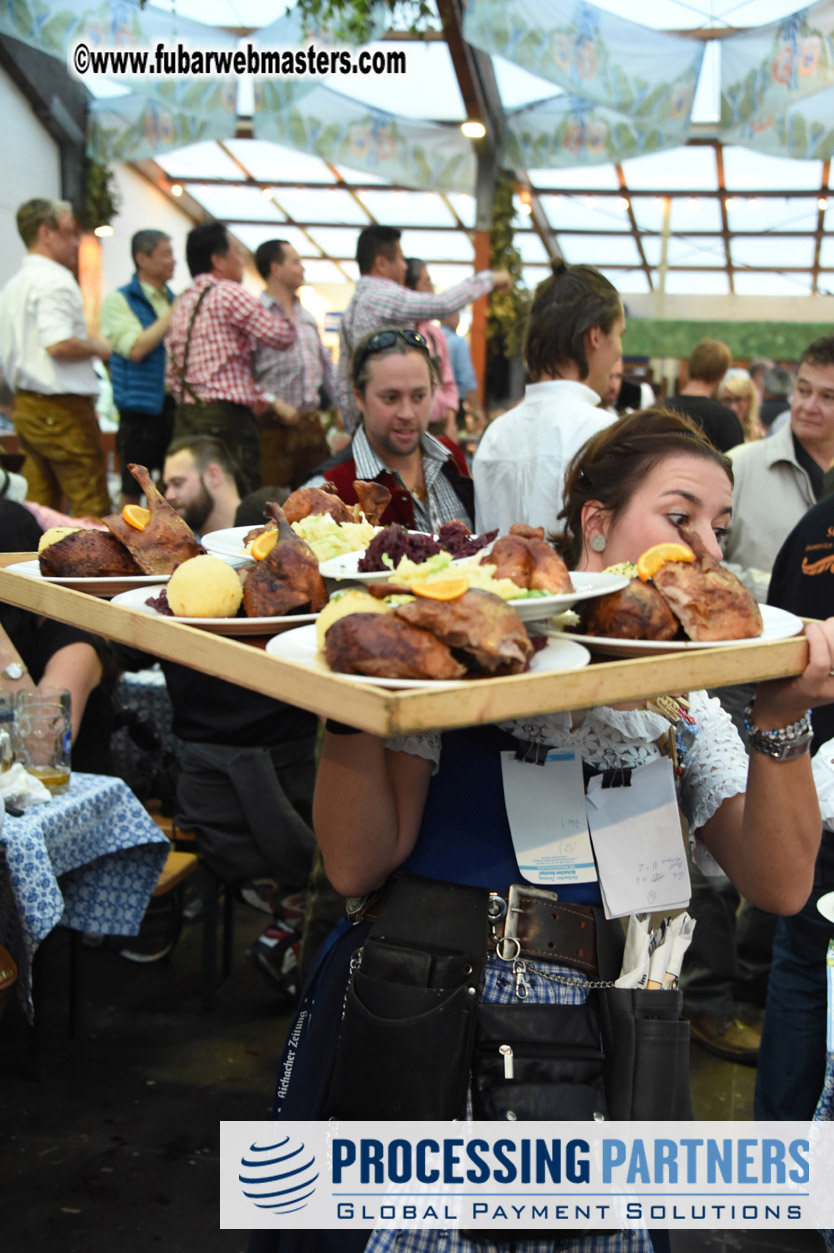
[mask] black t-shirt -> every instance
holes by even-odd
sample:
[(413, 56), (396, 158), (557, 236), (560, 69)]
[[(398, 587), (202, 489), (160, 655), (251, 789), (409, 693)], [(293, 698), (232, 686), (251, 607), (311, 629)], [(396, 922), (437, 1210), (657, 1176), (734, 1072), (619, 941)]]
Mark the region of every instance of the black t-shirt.
[[(780, 550), (773, 567), (767, 602), (804, 617), (823, 619), (834, 615), (834, 497), (826, 497), (810, 509), (791, 532)], [(834, 737), (834, 705), (825, 705), (814, 710), (812, 714), (814, 733), (813, 752), (825, 741)]]
[(815, 500), (819, 501), (825, 494), (825, 473), (820, 465), (807, 451), (792, 431), (792, 436), (795, 456), (798, 463), (807, 473)]
[(666, 407), (687, 415), (700, 425), (706, 435), (717, 449), (724, 452), (744, 442), (744, 430), (738, 417), (732, 410), (710, 398), (701, 396), (674, 394), (663, 402)]
[(172, 732), (183, 741), (242, 747), (269, 746), (285, 743), (315, 734), (318, 720), (314, 714), (226, 681), (215, 678), (178, 664), (160, 659), (173, 709)]

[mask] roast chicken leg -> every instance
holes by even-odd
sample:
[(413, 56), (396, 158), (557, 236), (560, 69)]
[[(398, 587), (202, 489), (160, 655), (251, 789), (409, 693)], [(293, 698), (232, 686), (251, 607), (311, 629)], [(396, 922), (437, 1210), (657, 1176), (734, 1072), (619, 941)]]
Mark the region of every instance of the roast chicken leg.
[(109, 515), (103, 519), (108, 529), (128, 550), (136, 563), (144, 574), (171, 574), (178, 564), (205, 551), (195, 538), (190, 528), (158, 491), (145, 467), (129, 462), (128, 468), (146, 496), (150, 517), (144, 529), (138, 529), (126, 522), (121, 515)]
[(318, 613), (328, 599), (316, 556), (306, 542), (293, 531), (281, 507), (273, 502), (266, 507), (277, 526), (278, 538), (268, 556), (247, 573), (244, 585), (243, 602), (246, 615), (250, 617), (276, 617), (298, 612)]

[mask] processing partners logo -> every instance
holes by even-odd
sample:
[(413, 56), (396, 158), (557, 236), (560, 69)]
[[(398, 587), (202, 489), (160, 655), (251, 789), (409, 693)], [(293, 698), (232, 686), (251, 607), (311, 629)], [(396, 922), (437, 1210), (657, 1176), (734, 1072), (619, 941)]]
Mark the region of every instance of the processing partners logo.
[(265, 1143), (253, 1142), (241, 1157), (239, 1179), (243, 1195), (259, 1209), (268, 1210), (277, 1215), (289, 1215), (304, 1209), (315, 1191), (315, 1184), (319, 1177), (315, 1154), (306, 1148), (304, 1142), (293, 1143), (289, 1136)]

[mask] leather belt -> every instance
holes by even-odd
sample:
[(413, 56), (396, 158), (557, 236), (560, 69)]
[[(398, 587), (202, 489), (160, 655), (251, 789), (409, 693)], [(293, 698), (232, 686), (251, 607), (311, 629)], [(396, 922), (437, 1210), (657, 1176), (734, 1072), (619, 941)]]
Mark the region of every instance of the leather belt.
[(595, 917), (591, 906), (560, 901), (556, 892), (521, 884), (512, 884), (507, 895), (491, 894), (489, 907), (497, 951), (504, 959), (510, 960), (519, 957), (565, 965), (576, 968), (591, 976), (598, 975)]
[[(520, 958), (563, 965), (578, 969), (590, 977), (598, 976), (598, 965), (595, 916), (591, 906), (559, 901), (557, 892), (522, 884), (514, 884), (502, 893), (489, 893), (487, 909), (495, 949), (506, 961)], [(356, 922), (376, 922), (389, 896), (391, 879), (382, 888), (349, 916)]]

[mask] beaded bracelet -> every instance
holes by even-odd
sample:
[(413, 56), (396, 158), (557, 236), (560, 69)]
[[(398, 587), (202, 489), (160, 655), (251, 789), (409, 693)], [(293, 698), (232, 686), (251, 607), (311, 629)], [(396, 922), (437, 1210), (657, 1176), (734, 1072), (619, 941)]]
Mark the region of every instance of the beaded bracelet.
[(761, 729), (752, 722), (752, 702), (744, 709), (744, 728), (747, 744), (753, 750), (764, 754), (777, 761), (791, 760), (810, 751), (813, 735), (810, 712), (809, 710), (797, 721), (783, 728), (768, 730)]

